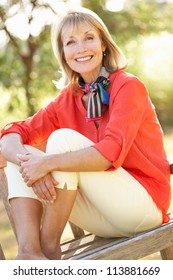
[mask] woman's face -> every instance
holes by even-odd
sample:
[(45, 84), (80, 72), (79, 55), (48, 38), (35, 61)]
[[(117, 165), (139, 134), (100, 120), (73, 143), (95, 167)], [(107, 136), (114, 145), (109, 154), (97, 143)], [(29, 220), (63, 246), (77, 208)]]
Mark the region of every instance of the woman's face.
[(86, 83), (90, 83), (94, 81), (98, 77), (102, 64), (102, 59), (104, 50), (105, 52), (105, 47), (102, 42), (99, 35), (98, 31), (92, 26), (87, 23), (86, 24), (84, 23), (75, 28), (64, 29), (62, 36), (63, 48), (65, 59), (69, 67), (74, 71), (80, 74), (83, 78)]

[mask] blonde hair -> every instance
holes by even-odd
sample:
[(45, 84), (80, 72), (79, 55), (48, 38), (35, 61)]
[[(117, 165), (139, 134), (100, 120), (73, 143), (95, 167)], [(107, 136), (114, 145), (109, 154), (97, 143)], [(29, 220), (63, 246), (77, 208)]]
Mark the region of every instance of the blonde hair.
[(80, 9), (70, 10), (63, 16), (61, 18), (58, 22), (53, 25), (52, 32), (52, 45), (54, 53), (59, 62), (61, 69), (62, 73), (62, 77), (61, 81), (62, 86), (66, 86), (70, 83), (77, 87), (80, 74), (74, 71), (70, 68), (66, 62), (64, 55), (63, 49), (62, 34), (65, 28), (73, 28), (77, 27), (82, 23), (87, 23), (93, 27), (98, 31), (101, 40), (106, 48), (105, 53), (103, 57), (103, 65), (108, 72), (113, 72), (117, 70), (126, 68), (127, 64), (126, 58), (120, 49), (117, 45), (113, 40), (106, 26), (99, 16), (92, 11), (88, 9), (84, 8), (78, 8)]

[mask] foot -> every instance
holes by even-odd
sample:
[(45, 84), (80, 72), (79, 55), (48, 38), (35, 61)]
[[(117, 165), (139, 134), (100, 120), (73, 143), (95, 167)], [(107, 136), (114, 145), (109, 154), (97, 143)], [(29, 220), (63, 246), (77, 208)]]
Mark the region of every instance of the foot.
[(43, 254), (42, 253), (38, 254), (21, 253), (19, 253), (14, 260), (48, 260), (48, 258)]
[(50, 260), (60, 260), (61, 258), (61, 250), (60, 245), (54, 246), (56, 247), (52, 247), (49, 245), (43, 244), (42, 246), (42, 250), (45, 256)]

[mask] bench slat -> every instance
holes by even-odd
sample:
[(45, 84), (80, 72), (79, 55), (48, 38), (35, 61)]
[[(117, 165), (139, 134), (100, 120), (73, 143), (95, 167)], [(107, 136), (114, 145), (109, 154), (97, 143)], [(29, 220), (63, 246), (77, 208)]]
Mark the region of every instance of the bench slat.
[[(63, 259), (68, 259), (74, 256), (74, 255), (76, 256), (82, 253), (86, 253), (92, 249), (92, 250), (96, 250), (98, 248), (106, 247), (109, 246), (112, 241), (117, 242), (120, 240), (120, 238), (116, 238), (111, 239), (107, 238), (102, 238), (98, 237), (93, 234), (89, 234), (77, 240), (75, 239), (70, 241), (65, 244), (62, 244), (61, 248), (63, 253)], [(122, 240), (122, 237), (121, 239)], [(116, 240), (118, 241), (115, 241)]]
[(5, 258), (2, 248), (1, 243), (0, 245), (0, 260), (5, 260)]
[[(105, 260), (111, 260), (115, 259), (122, 260), (133, 260), (137, 259), (142, 258), (153, 253), (164, 250), (165, 248), (169, 248), (170, 255), (168, 255), (169, 259), (173, 259), (173, 254), (170, 253), (173, 251), (173, 222), (172, 220), (167, 224), (152, 230), (142, 233), (130, 238), (116, 239), (107, 239), (105, 244), (105, 239), (101, 239), (100, 244), (96, 244), (92, 243), (88, 244), (80, 250), (79, 247), (74, 248), (73, 255), (70, 259), (77, 260), (75, 259), (96, 260), (102, 259)], [(166, 253), (164, 257), (166, 258)]]
[(0, 169), (0, 197), (2, 198), (5, 209), (9, 219), (11, 225), (15, 235), (16, 237), (16, 233), (14, 224), (12, 216), (10, 207), (7, 199), (8, 195), (7, 184), (7, 180), (6, 175), (4, 169)]
[[(173, 246), (167, 248), (163, 250), (161, 250), (161, 253), (160, 251), (161, 255), (161, 256), (163, 260), (173, 260)], [(173, 235), (173, 230), (172, 233)]]

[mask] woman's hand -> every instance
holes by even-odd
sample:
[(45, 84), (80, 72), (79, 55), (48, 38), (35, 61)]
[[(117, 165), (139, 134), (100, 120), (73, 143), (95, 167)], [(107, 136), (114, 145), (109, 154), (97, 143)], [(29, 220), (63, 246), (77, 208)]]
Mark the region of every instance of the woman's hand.
[(18, 159), (20, 163), (20, 167), (19, 171), (22, 175), (23, 178), (28, 187), (30, 187), (39, 179), (43, 177), (47, 174), (49, 173), (49, 171), (45, 163), (45, 158), (46, 156), (42, 154), (38, 155), (27, 154), (21, 155), (22, 154), (17, 154)]
[(46, 169), (45, 158), (46, 156), (42, 154), (38, 155), (27, 154), (23, 155), (19, 154), (17, 156), (20, 163), (20, 167), (19, 172), (21, 173), (24, 180), (28, 187), (32, 187), (34, 192), (39, 197), (37, 198), (42, 199), (48, 202), (53, 202), (56, 198), (56, 194), (55, 187), (58, 183), (53, 177), (47, 168)]
[(55, 186), (58, 184), (50, 173), (37, 180), (32, 186), (34, 192), (37, 196), (39, 199), (44, 200), (47, 202), (53, 203), (56, 198), (56, 193)]

